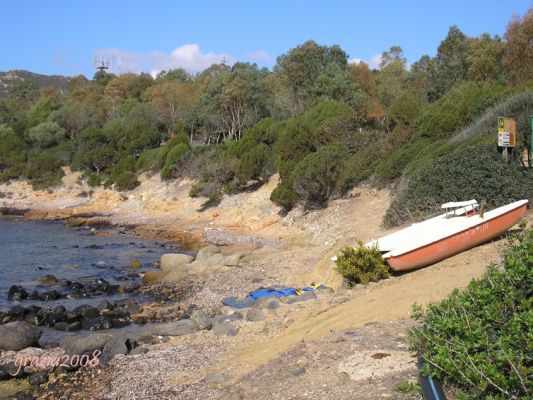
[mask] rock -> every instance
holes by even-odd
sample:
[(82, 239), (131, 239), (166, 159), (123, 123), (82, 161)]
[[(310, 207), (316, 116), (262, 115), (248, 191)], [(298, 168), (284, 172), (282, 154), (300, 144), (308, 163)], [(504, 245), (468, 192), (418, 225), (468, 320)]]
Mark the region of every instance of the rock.
[(48, 382), (49, 377), (47, 372), (45, 371), (41, 371), (43, 372), (38, 372), (31, 375), (30, 375), (28, 379), (28, 383), (33, 386), (38, 386)]
[(83, 226), (87, 224), (87, 219), (78, 217), (71, 217), (64, 221), (64, 226), (67, 227), (79, 227)]
[(220, 248), (214, 245), (210, 245), (199, 250), (196, 257), (196, 260), (203, 260), (208, 258), (215, 254), (220, 253)]
[(306, 372), (306, 368), (302, 367), (291, 372), (290, 374), (295, 377), (304, 375), (307, 371)]
[(212, 323), (202, 310), (195, 310), (192, 314), (190, 319), (194, 322), (198, 330), (209, 330), (213, 327)]
[(140, 355), (145, 354), (150, 351), (149, 350), (147, 347), (138, 347), (132, 350), (131, 350), (129, 354), (132, 355)]
[(265, 296), (258, 298), (255, 302), (254, 306), (255, 308), (264, 309), (275, 309), (279, 308), (280, 304), (280, 302), (279, 298), (271, 296)]
[(129, 265), (130, 268), (137, 269), (141, 267), (142, 265), (140, 261), (138, 260), (133, 260), (135, 261), (131, 261)]
[(162, 254), (160, 262), (160, 267), (162, 271), (170, 271), (190, 263), (194, 260), (194, 257), (185, 254), (173, 253)]
[(235, 254), (228, 256), (224, 257), (223, 264), (223, 265), (233, 267), (238, 267), (240, 264), (240, 260), (244, 257), (244, 253), (235, 253)]
[(98, 317), (100, 315), (100, 311), (96, 308), (92, 306), (88, 305), (81, 305), (77, 307), (72, 311), (76, 314), (79, 315), (84, 318), (89, 319)]
[(135, 314), (143, 311), (143, 308), (134, 300), (130, 298), (125, 298), (127, 299), (122, 299), (114, 302), (114, 307), (116, 312), (118, 308), (122, 309), (130, 314)]
[(132, 317), (132, 323), (138, 325), (144, 325), (146, 322), (146, 317), (142, 316), (136, 316)]
[(246, 314), (246, 319), (249, 321), (261, 321), (265, 319), (266, 317), (264, 313), (261, 309), (257, 308), (251, 308)]
[(60, 344), (60, 346), (67, 354), (72, 355), (80, 355), (87, 354), (92, 355), (95, 350), (102, 350), (105, 345), (112, 337), (112, 335), (103, 333), (93, 333), (93, 334), (82, 336), (69, 336), (64, 338)]
[(59, 280), (52, 274), (46, 274), (46, 275), (40, 277), (36, 280), (41, 284), (46, 285), (54, 285), (59, 283)]
[(151, 334), (162, 336), (180, 336), (197, 333), (198, 329), (195, 323), (189, 319), (182, 320), (173, 322), (157, 324), (152, 327), (150, 331)]
[(100, 313), (104, 310), (113, 310), (113, 306), (112, 305), (109, 301), (104, 299), (105, 300), (102, 300), (98, 303), (97, 308), (100, 312)]
[(299, 302), (304, 302), (310, 300), (316, 299), (316, 297), (314, 293), (312, 292), (306, 292), (302, 294), (297, 296), (291, 296), (286, 303), (291, 304)]
[(81, 323), (83, 329), (94, 331), (110, 329), (112, 328), (112, 324), (109, 318), (102, 316), (98, 316), (100, 317), (90, 319), (86, 318), (83, 319)]
[(212, 321), (215, 324), (227, 324), (233, 322), (238, 321), (243, 319), (243, 315), (239, 312), (233, 312), (233, 313), (225, 315), (221, 315), (213, 318)]
[(162, 281), (165, 276), (166, 276), (168, 272), (166, 271), (147, 271), (143, 276), (142, 280), (144, 285), (148, 285), (152, 284), (156, 282)]
[(70, 323), (66, 322), (58, 322), (53, 325), (54, 329), (62, 331), (71, 332), (80, 330), (82, 328), (80, 321)]
[[(184, 270), (179, 268), (176, 268), (176, 269), (168, 271), (169, 272), (161, 271), (163, 273), (159, 281), (164, 282), (179, 282), (186, 278), (188, 275), (188, 270)], [(156, 272), (160, 272), (158, 271), (153, 271)], [(189, 265), (188, 263), (187, 266)]]
[(22, 320), (27, 311), (23, 306), (20, 305), (16, 305), (11, 307), (8, 311), (8, 315), (9, 315), (15, 320)]
[(210, 372), (204, 377), (203, 381), (208, 384), (218, 384), (223, 383), (233, 378), (232, 377), (232, 376), (228, 374), (216, 372)]
[(24, 300), (28, 298), (28, 294), (26, 290), (21, 286), (18, 286), (15, 285), (11, 286), (8, 292), (7, 299), (10, 301), (17, 301)]
[(47, 326), (52, 326), (57, 323), (65, 321), (66, 317), (66, 313), (64, 312), (56, 312), (52, 311), (47, 313), (45, 318), (44, 323)]
[(219, 337), (224, 336), (235, 336), (239, 333), (239, 328), (235, 327), (234, 325), (230, 323), (225, 323), (227, 324), (221, 324), (217, 325), (213, 328), (213, 332), (215, 336)]
[(61, 296), (59, 292), (55, 290), (50, 290), (52, 291), (41, 292), (39, 295), (39, 300), (44, 301), (51, 301), (59, 299)]
[(11, 361), (11, 362), (4, 364), (0, 366), (0, 377), (4, 376), (5, 380), (13, 378), (20, 378), (22, 377), (24, 373), (24, 369), (19, 366), (14, 363), (16, 362)]
[(114, 318), (112, 317), (108, 320), (110, 320), (112, 328), (122, 328), (130, 324), (129, 320), (127, 318), (121, 317), (116, 317)]
[(120, 354), (126, 355), (136, 344), (133, 340), (122, 335), (119, 335), (114, 337), (107, 341), (102, 350), (102, 353), (100, 357), (100, 361), (104, 367), (115, 355)]
[(41, 329), (24, 321), (18, 321), (14, 322), (11, 322), (4, 325), (0, 326), (0, 350), (8, 350), (17, 351), (33, 345), (37, 343), (42, 333)]

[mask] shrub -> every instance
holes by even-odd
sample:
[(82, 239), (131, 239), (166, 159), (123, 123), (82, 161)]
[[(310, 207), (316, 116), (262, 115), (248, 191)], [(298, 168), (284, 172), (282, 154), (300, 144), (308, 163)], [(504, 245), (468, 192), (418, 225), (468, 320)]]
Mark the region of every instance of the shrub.
[(93, 172), (88, 174), (87, 182), (89, 186), (94, 187), (100, 186), (102, 183), (102, 179), (100, 174), (95, 172)]
[(191, 198), (195, 198), (199, 196), (201, 192), (202, 188), (199, 184), (196, 183), (192, 185), (190, 191), (189, 190), (189, 195)]
[(61, 179), (64, 175), (61, 165), (56, 156), (51, 150), (35, 150), (29, 154), (28, 159), (24, 173), (25, 177), (29, 180), (34, 189), (43, 189), (61, 184)]
[[(104, 184), (105, 187), (108, 187), (117, 182), (121, 176), (125, 174), (126, 176), (122, 177), (122, 183), (126, 183), (128, 177), (135, 173), (135, 160), (132, 156), (128, 156), (121, 159), (114, 165), (110, 168), (108, 177)], [(127, 183), (124, 187), (128, 187)], [(127, 173), (132, 173), (130, 174), (126, 174)]]
[(250, 179), (257, 180), (266, 178), (268, 174), (269, 161), (271, 157), (272, 153), (271, 149), (265, 144), (259, 144), (247, 152), (242, 155), (237, 168), (237, 178), (241, 184), (246, 184)]
[(142, 152), (137, 160), (136, 165), (136, 169), (142, 171), (146, 171), (155, 170), (157, 167), (158, 157), (161, 150), (160, 148), (154, 148), (152, 149), (148, 149)]
[(504, 255), (502, 269), (491, 264), (481, 279), (473, 280), (465, 290), (456, 290), (446, 299), (438, 303), (429, 304), (425, 313), (418, 306), (415, 315), (423, 324), (410, 329), (410, 342), (413, 349), (426, 359), (433, 369), (426, 368), (424, 373), (433, 375), (459, 389), (458, 397), (474, 399), (524, 399), (531, 398), (529, 392), (533, 384), (533, 365), (531, 361), (531, 343), (533, 298), (530, 293), (533, 283), (532, 255), (533, 251), (533, 231), (529, 230), (513, 238)]
[(46, 148), (52, 146), (56, 144), (65, 137), (65, 129), (61, 127), (55, 122), (43, 122), (29, 130), (29, 139), (37, 146), (41, 148)]
[(293, 174), (293, 188), (303, 202), (306, 208), (319, 208), (325, 205), (330, 199), (343, 193), (346, 189), (347, 177), (344, 173), (348, 152), (346, 148), (343, 144), (338, 143), (332, 145), (324, 146), (316, 152), (308, 155), (295, 167)]
[(298, 200), (298, 195), (292, 188), (289, 182), (283, 180), (272, 192), (270, 198), (271, 201), (287, 210), (292, 209)]
[(115, 180), (115, 187), (120, 191), (124, 191), (131, 190), (138, 186), (139, 182), (135, 173), (130, 171), (125, 171), (120, 174)]
[(388, 266), (383, 259), (378, 246), (369, 248), (365, 247), (361, 241), (356, 248), (348, 247), (343, 248), (336, 262), (338, 272), (351, 284), (356, 284), (361, 283), (365, 284), (369, 282), (376, 282), (382, 279), (388, 278), (390, 275)]
[(169, 179), (173, 177), (181, 158), (185, 155), (189, 148), (187, 144), (181, 143), (173, 147), (167, 154), (166, 160), (164, 166), (161, 171), (161, 179)]
[(187, 136), (183, 133), (177, 133), (172, 139), (168, 140), (160, 150), (157, 159), (157, 165), (159, 169), (162, 169), (165, 165), (167, 158), (167, 156), (171, 149), (180, 144), (184, 144), (188, 145), (188, 140)]
[(494, 144), (482, 144), (469, 146), (454, 154), (448, 154), (427, 165), (420, 168), (412, 177), (407, 188), (396, 196), (386, 214), (383, 223), (388, 227), (397, 225), (408, 220), (413, 216), (417, 219), (422, 219), (440, 210), (440, 204), (450, 201), (459, 201), (473, 199), (480, 201), (484, 199), (489, 208), (501, 206), (515, 200), (524, 199), (531, 199), (533, 195), (533, 170), (521, 168), (517, 165), (505, 162), (497, 151)]

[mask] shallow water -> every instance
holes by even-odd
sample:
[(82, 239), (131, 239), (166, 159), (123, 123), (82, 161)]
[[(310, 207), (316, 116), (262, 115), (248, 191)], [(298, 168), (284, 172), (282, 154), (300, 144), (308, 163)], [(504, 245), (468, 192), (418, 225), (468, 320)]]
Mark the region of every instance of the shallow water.
[[(139, 279), (122, 282), (115, 278), (134, 272), (138, 273), (151, 269), (150, 264), (159, 260), (162, 253), (178, 251), (177, 247), (170, 244), (142, 238), (121, 233), (117, 230), (108, 230), (109, 236), (98, 236), (97, 231), (85, 228), (67, 228), (62, 223), (47, 221), (28, 221), (14, 217), (0, 217), (0, 310), (5, 310), (15, 304), (26, 306), (33, 304), (44, 306), (64, 305), (68, 310), (85, 303), (95, 304), (104, 297), (111, 301), (128, 295), (119, 294), (111, 296), (79, 299), (62, 299), (51, 302), (44, 302), (28, 300), (17, 302), (6, 300), (10, 285), (21, 285), (29, 292), (35, 288), (40, 292), (52, 289), (63, 291), (60, 286), (39, 285), (36, 279), (47, 274), (54, 274), (57, 278), (84, 282), (102, 277), (112, 284), (123, 284), (139, 283)], [(141, 269), (133, 269), (128, 265), (135, 260), (141, 261)]]

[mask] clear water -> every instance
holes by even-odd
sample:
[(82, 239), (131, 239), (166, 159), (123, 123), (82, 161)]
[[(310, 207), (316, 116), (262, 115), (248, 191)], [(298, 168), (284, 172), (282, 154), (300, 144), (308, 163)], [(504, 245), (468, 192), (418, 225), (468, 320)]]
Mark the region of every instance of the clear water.
[[(95, 304), (102, 299), (114, 300), (128, 295), (119, 294), (105, 297), (101, 296), (85, 299), (62, 299), (52, 302), (44, 302), (28, 300), (17, 302), (6, 300), (10, 285), (21, 285), (29, 292), (35, 288), (40, 291), (55, 289), (59, 291), (65, 290), (59, 286), (40, 285), (36, 279), (47, 274), (53, 274), (59, 279), (77, 280), (82, 282), (102, 278), (113, 284), (126, 284), (139, 283), (139, 280), (119, 282), (115, 278), (133, 272), (141, 272), (151, 269), (150, 264), (159, 260), (162, 253), (177, 251), (176, 247), (169, 244), (127, 235), (111, 229), (109, 236), (97, 236), (95, 230), (68, 228), (61, 223), (48, 221), (28, 221), (14, 217), (0, 217), (0, 310), (6, 310), (14, 304), (49, 306), (60, 304), (69, 309), (85, 303)], [(135, 260), (140, 261), (143, 267), (139, 269), (133, 269), (128, 265)]]

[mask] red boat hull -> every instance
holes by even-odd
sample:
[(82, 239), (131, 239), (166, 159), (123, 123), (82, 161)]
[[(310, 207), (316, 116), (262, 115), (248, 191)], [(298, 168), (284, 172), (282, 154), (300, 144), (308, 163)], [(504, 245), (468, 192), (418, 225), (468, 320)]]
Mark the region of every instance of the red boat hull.
[(395, 256), (386, 257), (385, 259), (391, 268), (396, 271), (408, 270), (423, 267), (437, 262), (488, 241), (500, 235), (519, 221), (526, 213), (528, 204), (524, 204), (503, 214), (482, 222), (475, 226), (442, 239), (433, 242), (408, 252)]

